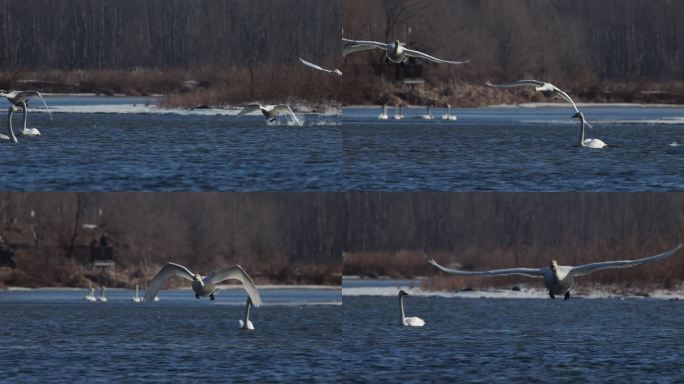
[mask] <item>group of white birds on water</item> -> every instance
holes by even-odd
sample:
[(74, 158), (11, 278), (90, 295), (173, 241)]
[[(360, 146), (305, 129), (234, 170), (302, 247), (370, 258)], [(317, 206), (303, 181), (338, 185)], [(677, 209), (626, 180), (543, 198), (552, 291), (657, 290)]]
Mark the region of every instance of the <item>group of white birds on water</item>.
[[(384, 51), (386, 60), (395, 63), (404, 63), (410, 58), (422, 59), (441, 64), (459, 65), (469, 63), (468, 60), (455, 61), (442, 59), (417, 50), (411, 49), (398, 40), (386, 43), (366, 40), (354, 40), (342, 38), (342, 57), (355, 52), (379, 49)], [(493, 84), (487, 80), (486, 86), (497, 88), (532, 87), (546, 97), (561, 98), (570, 103), (575, 112), (572, 118), (578, 119), (580, 124), (578, 147), (589, 148), (604, 148), (608, 146), (605, 142), (598, 138), (585, 138), (585, 127), (591, 128), (584, 115), (570, 96), (565, 92), (551, 83), (535, 80), (521, 80), (513, 82), (500, 84)], [(17, 139), (12, 128), (12, 114), (22, 109), (24, 120), (23, 129), (19, 134), (26, 136), (36, 136), (41, 134), (36, 128), (27, 128), (29, 98), (35, 96), (39, 97), (52, 117), (50, 111), (41, 94), (37, 91), (0, 91), (0, 96), (6, 98), (10, 103), (8, 118), (8, 135), (0, 134), (0, 138), (17, 143)], [(302, 122), (296, 115), (290, 106), (286, 104), (266, 105), (255, 103), (246, 106), (236, 115), (240, 117), (253, 112), (260, 111), (268, 124), (276, 124), (279, 116), (286, 115), (295, 125), (302, 126)], [(400, 120), (404, 118), (402, 106), (397, 103), (394, 115), (390, 117), (388, 113), (388, 107), (386, 103), (377, 118), (381, 120)], [(309, 68), (335, 76), (342, 76), (342, 72), (337, 68), (329, 69), (300, 58), (300, 62)], [(452, 114), (450, 105), (446, 104), (447, 112), (441, 116), (442, 120), (453, 121), (457, 120), (457, 116)], [(424, 120), (433, 120), (432, 106), (428, 105), (426, 114), (415, 117)], [(670, 146), (669, 152), (679, 153), (684, 146), (674, 141)]]
[[(576, 277), (587, 275), (600, 270), (626, 268), (655, 262), (673, 255), (683, 248), (684, 244), (679, 243), (676, 247), (656, 255), (632, 260), (619, 260), (598, 262), (576, 266), (569, 266), (559, 265), (556, 260), (551, 260), (548, 267), (538, 268), (519, 268), (499, 269), (484, 271), (469, 271), (444, 267), (431, 258), (428, 262), (442, 271), (449, 274), (459, 276), (495, 276), (518, 275), (535, 278), (541, 278), (550, 298), (554, 300), (556, 296), (563, 296), (565, 301), (570, 298), (570, 291), (576, 286)], [(403, 299), (409, 294), (402, 290), (399, 292), (400, 326), (421, 327), (425, 325), (425, 321), (417, 317), (405, 317)]]
[[(191, 272), (187, 267), (170, 262), (161, 268), (148, 285), (143, 297), (139, 296), (139, 286), (136, 285), (135, 295), (130, 299), (136, 303), (147, 303), (159, 301), (158, 294), (164, 282), (173, 277), (179, 277), (191, 281), (191, 287), (197, 299), (201, 297), (209, 297), (210, 301), (214, 301), (217, 293), (217, 285), (226, 280), (235, 280), (240, 281), (248, 296), (246, 302), (243, 319), (238, 320), (239, 328), (245, 330), (255, 330), (254, 325), (250, 319), (250, 311), (252, 307), (260, 307), (261, 301), (259, 291), (252, 279), (242, 267), (237, 265), (221, 269), (206, 276)], [(95, 290), (91, 287), (85, 297), (85, 301), (96, 302), (107, 302), (104, 285), (102, 286), (100, 296), (95, 296)]]

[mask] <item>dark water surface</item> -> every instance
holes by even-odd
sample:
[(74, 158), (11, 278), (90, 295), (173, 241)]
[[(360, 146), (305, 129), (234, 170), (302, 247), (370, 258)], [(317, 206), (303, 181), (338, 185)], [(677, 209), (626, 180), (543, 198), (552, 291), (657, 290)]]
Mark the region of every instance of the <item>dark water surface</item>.
[[(378, 109), (345, 108), (341, 119), (325, 115), (300, 114), (305, 126), (268, 126), (260, 116), (235, 117), (236, 111), (214, 110), (159, 110), (153, 107), (155, 100), (140, 98), (52, 97), (47, 100), (56, 112), (52, 121), (43, 113), (31, 112), (29, 125), (40, 129), (44, 135), (33, 138), (19, 138), (19, 145), (2, 143), (0, 186), (3, 190), (162, 191), (335, 191), (358, 190), (406, 191), (421, 190), (458, 191), (492, 190), (501, 191), (635, 191), (684, 189), (683, 156), (667, 152), (672, 141), (684, 143), (684, 108), (588, 107), (583, 109), (595, 128), (588, 131), (588, 137), (597, 137), (616, 147), (597, 150), (576, 148), (578, 126), (567, 107), (454, 109), (459, 119), (453, 122), (437, 120), (426, 122), (412, 118), (423, 113), (422, 109), (407, 109), (405, 121), (377, 121)], [(444, 110), (435, 110), (436, 117)]]
[(111, 291), (108, 303), (90, 303), (83, 300), (84, 292), (54, 295), (49, 293), (0, 293), (0, 382), (26, 383), (81, 382), (164, 382), (170, 380), (203, 383), (297, 381), (333, 381), (340, 376), (341, 305), (311, 304), (339, 300), (339, 292), (262, 292), (264, 305), (251, 311), (251, 317), (256, 329), (250, 332), (238, 329), (237, 320), (243, 317), (244, 293), (228, 291), (220, 293), (215, 304), (209, 304), (207, 300), (196, 301), (189, 290), (170, 294), (162, 293), (160, 302), (152, 304), (135, 304), (130, 301), (131, 291)]
[(399, 327), (399, 310), (397, 297), (344, 297), (343, 301), (343, 348), (345, 361), (343, 378), (347, 382), (447, 382), (478, 383), (504, 382), (527, 383), (574, 383), (681, 382), (684, 377), (684, 301), (647, 300), (573, 299), (568, 301), (544, 299), (468, 299), (408, 296), (405, 300), (406, 316), (419, 316), (427, 322), (424, 328)]

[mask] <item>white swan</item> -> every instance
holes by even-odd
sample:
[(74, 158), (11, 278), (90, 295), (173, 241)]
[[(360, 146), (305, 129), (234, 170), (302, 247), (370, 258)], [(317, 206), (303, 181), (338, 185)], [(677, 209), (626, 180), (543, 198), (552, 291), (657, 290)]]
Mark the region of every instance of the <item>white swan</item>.
[(94, 288), (91, 286), (88, 293), (85, 297), (85, 300), (88, 301), (93, 302), (97, 301), (96, 296), (95, 298)]
[(8, 134), (6, 135), (0, 134), (0, 139), (2, 140), (6, 140), (10, 141), (14, 143), (17, 143), (18, 141), (13, 131), (12, 124), (12, 117), (13, 113), (18, 111), (19, 109), (18, 107), (14, 105), (10, 105), (9, 109), (8, 110), (7, 125), (8, 129)]
[(403, 300), (404, 296), (408, 296), (410, 295), (403, 290), (400, 290), (399, 293), (400, 317), (400, 325), (405, 326), (417, 327), (421, 327), (425, 325), (425, 321), (420, 318), (416, 317), (405, 317), (404, 311)]
[(451, 108), (450, 104), (447, 103), (446, 105), (447, 109), (446, 113), (441, 116), (442, 120), (448, 120), (453, 121), (457, 120), (457, 116), (451, 114)]
[(152, 302), (160, 289), (162, 284), (169, 278), (174, 277), (180, 277), (192, 281), (191, 286), (197, 299), (208, 296), (211, 301), (215, 300), (214, 294), (216, 290), (216, 285), (226, 280), (231, 279), (239, 280), (250, 298), (253, 305), (257, 308), (261, 303), (260, 296), (257, 288), (249, 275), (238, 265), (219, 270), (207, 276), (203, 276), (193, 273), (185, 267), (181, 265), (169, 262), (158, 272), (149, 284), (145, 292), (144, 302)]
[(570, 290), (574, 288), (575, 284), (575, 277), (586, 275), (592, 272), (604, 269), (633, 267), (634, 266), (654, 262), (672, 255), (682, 248), (684, 245), (683, 243), (668, 251), (649, 257), (633, 260), (606, 261), (587, 264), (579, 266), (561, 266), (557, 264), (556, 260), (552, 260), (549, 267), (539, 268), (520, 268), (504, 269), (485, 271), (465, 271), (443, 267), (433, 259), (428, 262), (446, 273), (462, 276), (488, 276), (511, 275), (520, 275), (537, 278), (543, 278), (543, 283), (552, 299), (557, 295), (564, 295), (565, 300), (569, 299), (570, 295)]
[(107, 299), (105, 295), (105, 287), (103, 286), (101, 286), (101, 291), (100, 296), (97, 297), (97, 300), (101, 302), (107, 302)]
[(251, 299), (252, 298), (248, 297), (246, 303), (244, 319), (238, 320), (238, 322), (240, 329), (247, 330), (253, 330), (255, 329), (253, 324), (249, 318), (250, 311), (252, 304)]
[(139, 286), (140, 285), (136, 284), (135, 291), (135, 295), (136, 296), (132, 297), (132, 301), (136, 303), (140, 303), (142, 302), (142, 298), (139, 295)]
[(342, 76), (342, 72), (338, 69), (331, 70), (323, 68), (317, 65), (312, 63), (305, 60), (300, 57), (299, 60), (305, 65), (311, 68), (330, 74), (340, 76)]
[(377, 118), (380, 120), (386, 120), (389, 118), (388, 115), (388, 108), (387, 104), (384, 104), (383, 107), (382, 111), (378, 116)]
[(403, 109), (401, 105), (397, 104), (395, 107), (395, 113), (393, 117), (396, 120), (400, 120), (404, 118), (403, 111)]
[(420, 119), (427, 120), (431, 120), (433, 119), (432, 110), (432, 106), (430, 105), (428, 105), (426, 114), (419, 116)]
[(5, 97), (9, 101), (11, 105), (22, 108), (24, 115), (24, 129), (20, 134), (27, 136), (33, 136), (40, 135), (40, 132), (35, 128), (27, 128), (27, 120), (28, 108), (27, 104), (31, 97), (35, 96), (39, 97), (48, 112), (51, 120), (53, 118), (50, 110), (42, 95), (37, 91), (14, 91), (8, 92), (0, 89), (0, 97)]
[(260, 110), (266, 119), (270, 123), (277, 123), (277, 115), (284, 114), (289, 115), (297, 125), (302, 126), (302, 122), (298, 119), (292, 110), (289, 106), (284, 104), (274, 105), (249, 104), (241, 111), (237, 115), (238, 117), (255, 111)]
[(571, 117), (580, 119), (580, 133), (579, 142), (577, 146), (581, 147), (592, 148), (602, 148), (606, 147), (606, 143), (599, 139), (589, 138), (585, 139), (585, 120), (584, 116), (582, 112), (578, 112)]
[(385, 50), (387, 59), (395, 63), (402, 63), (407, 61), (409, 57), (423, 58), (437, 63), (452, 64), (460, 64), (469, 63), (469, 61), (451, 61), (440, 59), (419, 51), (406, 48), (404, 43), (402, 43), (398, 40), (396, 40), (391, 43), (384, 43), (373, 41), (353, 40), (342, 38), (343, 46), (342, 57), (354, 52), (373, 49), (380, 49)]

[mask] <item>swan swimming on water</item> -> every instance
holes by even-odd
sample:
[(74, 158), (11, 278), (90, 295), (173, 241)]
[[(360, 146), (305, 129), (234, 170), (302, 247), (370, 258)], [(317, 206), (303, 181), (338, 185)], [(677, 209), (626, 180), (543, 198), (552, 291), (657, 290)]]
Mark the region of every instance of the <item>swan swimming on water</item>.
[(399, 293), (400, 318), (400, 325), (405, 326), (417, 327), (421, 327), (425, 325), (425, 321), (420, 318), (416, 317), (405, 317), (404, 311), (403, 298), (410, 295), (403, 290), (400, 290)]
[(556, 295), (564, 295), (565, 300), (570, 299), (570, 292), (574, 287), (576, 283), (575, 278), (581, 276), (603, 269), (625, 268), (655, 262), (670, 256), (674, 254), (684, 246), (684, 244), (680, 244), (668, 251), (653, 256), (632, 260), (625, 260), (598, 262), (577, 266), (564, 266), (558, 265), (556, 260), (551, 261), (549, 267), (539, 268), (521, 268), (501, 269), (486, 271), (466, 271), (455, 269), (447, 268), (437, 263), (434, 259), (430, 259), (429, 263), (447, 273), (460, 276), (486, 276), (519, 275), (536, 278), (543, 278), (544, 285), (548, 291), (551, 298), (554, 299)]
[(338, 69), (331, 70), (323, 68), (317, 65), (312, 63), (305, 60), (300, 57), (299, 60), (305, 65), (311, 68), (330, 74), (340, 76), (342, 76), (342, 72)]
[(442, 115), (442, 120), (448, 120), (453, 121), (457, 120), (457, 116), (451, 114), (451, 108), (450, 104), (447, 103), (446, 105), (447, 109), (446, 113)]
[(174, 277), (180, 277), (192, 281), (191, 286), (197, 299), (201, 297), (209, 297), (211, 301), (215, 300), (214, 294), (216, 290), (216, 285), (226, 280), (231, 279), (237, 280), (241, 282), (250, 299), (254, 307), (258, 307), (261, 303), (260, 295), (256, 286), (250, 276), (238, 265), (221, 269), (207, 276), (203, 276), (192, 272), (185, 267), (175, 263), (169, 262), (163, 267), (159, 271), (152, 280), (146, 290), (144, 298), (145, 302), (152, 302), (160, 289), (162, 284), (169, 278)]
[(31, 97), (35, 96), (39, 97), (48, 112), (51, 120), (52, 118), (51, 111), (39, 91), (14, 91), (8, 92), (0, 89), (0, 97), (5, 97), (13, 106), (21, 108), (24, 114), (24, 126), (20, 134), (26, 136), (34, 136), (41, 135), (37, 128), (27, 128), (27, 122), (28, 108), (27, 104)]
[(585, 139), (585, 120), (584, 116), (582, 112), (578, 112), (571, 117), (580, 119), (580, 133), (579, 142), (577, 146), (581, 147), (592, 148), (602, 148), (606, 147), (606, 143), (599, 139), (589, 138)]
[(85, 297), (85, 300), (88, 301), (93, 302), (97, 301), (96, 297), (95, 296), (95, 291), (93, 287), (91, 286), (88, 293)]
[(428, 105), (426, 114), (419, 116), (420, 119), (427, 120), (431, 120), (433, 119), (432, 110), (432, 105)]
[(281, 114), (289, 115), (297, 125), (302, 126), (302, 122), (298, 119), (292, 110), (289, 106), (284, 104), (273, 105), (249, 104), (241, 111), (236, 115), (239, 117), (244, 115), (255, 111), (260, 110), (266, 119), (270, 123), (277, 123), (277, 116)]
[[(502, 84), (493, 84), (487, 80), (486, 85), (490, 87), (500, 88), (523, 87), (534, 87), (535, 91), (541, 92), (546, 97), (555, 97), (559, 96), (571, 104), (576, 113), (571, 118), (580, 118), (581, 122), (581, 137), (584, 138), (584, 125), (588, 126), (589, 128), (593, 128), (589, 122), (585, 119), (583, 114), (580, 112), (575, 103), (569, 95), (561, 89), (550, 83), (534, 80), (520, 80), (515, 82)], [(606, 146), (605, 142), (598, 139), (582, 139), (582, 140), (579, 146), (590, 148), (602, 148)]]
[(395, 113), (392, 117), (396, 120), (400, 120), (404, 118), (402, 105), (398, 104), (395, 107)]
[(460, 64), (469, 63), (469, 61), (452, 61), (440, 59), (419, 51), (406, 48), (404, 43), (401, 43), (398, 39), (390, 43), (385, 43), (373, 41), (353, 40), (342, 38), (343, 46), (342, 57), (354, 52), (373, 49), (380, 49), (384, 50), (387, 59), (395, 63), (404, 63), (411, 57), (426, 59), (437, 63), (452, 64)]
[(100, 296), (97, 297), (97, 300), (101, 302), (107, 302), (107, 299), (105, 295), (105, 286), (103, 285), (102, 287), (101, 285)]
[(377, 118), (380, 120), (387, 120), (388, 118), (388, 105), (386, 104), (384, 104), (382, 110), (382, 111), (378, 116)]
[(255, 329), (253, 324), (249, 318), (250, 311), (252, 304), (251, 299), (252, 298), (248, 297), (246, 303), (244, 319), (238, 320), (238, 322), (240, 329), (247, 330), (253, 330)]
[(140, 285), (136, 284), (135, 292), (135, 296), (133, 298), (132, 296), (132, 301), (136, 303), (140, 303), (142, 302), (142, 298), (139, 295), (139, 286)]

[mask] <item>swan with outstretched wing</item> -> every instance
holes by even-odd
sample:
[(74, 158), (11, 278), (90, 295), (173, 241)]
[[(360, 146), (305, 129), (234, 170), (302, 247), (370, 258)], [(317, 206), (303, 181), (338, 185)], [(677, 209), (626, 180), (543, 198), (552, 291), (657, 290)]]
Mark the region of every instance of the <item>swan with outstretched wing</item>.
[(407, 61), (410, 57), (421, 58), (434, 62), (444, 64), (452, 64), (456, 65), (468, 63), (470, 62), (468, 60), (462, 61), (453, 61), (441, 59), (430, 55), (423, 52), (407, 48), (404, 43), (401, 43), (398, 39), (390, 43), (383, 43), (374, 41), (358, 40), (354, 40), (342, 38), (343, 46), (342, 56), (345, 56), (351, 53), (361, 51), (375, 49), (381, 49), (385, 51), (387, 59), (395, 63), (402, 63)]
[(446, 273), (461, 276), (490, 276), (519, 275), (536, 278), (543, 278), (544, 285), (549, 292), (549, 296), (553, 299), (557, 295), (564, 295), (565, 299), (569, 299), (571, 290), (576, 285), (575, 277), (583, 276), (596, 271), (606, 269), (625, 268), (645, 264), (652, 263), (673, 255), (682, 248), (684, 244), (679, 244), (675, 248), (653, 256), (632, 260), (625, 260), (598, 262), (577, 266), (562, 266), (557, 264), (556, 260), (551, 261), (549, 267), (539, 268), (519, 268), (501, 269), (486, 271), (466, 271), (455, 269), (445, 267), (437, 263), (434, 259), (430, 259), (428, 262), (442, 271)]
[(241, 282), (251, 301), (254, 307), (258, 307), (261, 303), (260, 295), (256, 286), (251, 278), (243, 268), (237, 265), (219, 270), (207, 276), (203, 276), (192, 272), (187, 268), (179, 264), (169, 262), (158, 272), (149, 284), (145, 292), (145, 302), (153, 302), (163, 283), (168, 279), (174, 277), (179, 277), (191, 281), (191, 286), (197, 299), (208, 296), (211, 301), (215, 300), (216, 285), (226, 280), (233, 279)]

